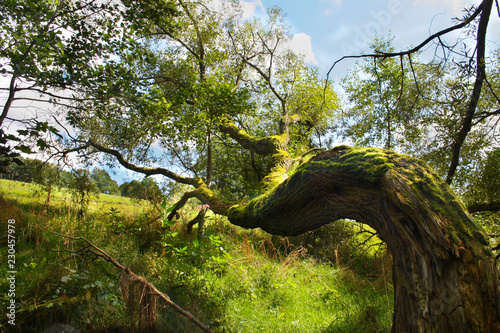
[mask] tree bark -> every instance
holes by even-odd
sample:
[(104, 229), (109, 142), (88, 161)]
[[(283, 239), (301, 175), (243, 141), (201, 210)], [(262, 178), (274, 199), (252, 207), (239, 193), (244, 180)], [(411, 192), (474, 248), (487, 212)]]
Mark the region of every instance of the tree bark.
[(392, 332), (500, 332), (500, 284), (497, 267), (484, 232), (468, 213), (447, 184), (438, 177), (424, 162), (386, 150), (342, 146), (319, 154), (300, 167), (296, 173), (271, 192), (253, 200), (246, 206), (235, 205), (228, 209), (227, 216), (232, 223), (247, 228), (261, 228), (273, 234), (284, 235), (297, 235), (342, 218), (354, 219), (374, 227), (386, 243), (394, 259), (394, 280), (395, 302)]
[(238, 127), (234, 122), (229, 119), (225, 119), (220, 123), (219, 128), (222, 133), (226, 133), (233, 139), (239, 143), (242, 147), (260, 155), (272, 155), (279, 154), (280, 150), (286, 146), (285, 137), (279, 135), (266, 137), (262, 138), (258, 138), (250, 135), (243, 130)]
[(447, 184), (451, 184), (453, 178), (459, 163), (460, 155), (462, 146), (472, 127), (472, 122), (474, 118), (481, 94), (483, 84), (486, 78), (486, 61), (485, 57), (486, 49), (486, 32), (493, 4), (493, 0), (485, 0), (480, 4), (483, 7), (480, 18), (477, 31), (476, 56), (477, 67), (476, 72), (476, 78), (470, 100), (468, 105), (466, 114), (463, 120), (461, 129), (457, 134), (452, 150), (452, 157), (446, 179)]

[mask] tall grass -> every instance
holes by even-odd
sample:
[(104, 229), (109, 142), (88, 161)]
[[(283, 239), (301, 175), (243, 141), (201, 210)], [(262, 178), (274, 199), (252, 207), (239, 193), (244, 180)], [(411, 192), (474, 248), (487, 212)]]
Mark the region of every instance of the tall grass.
[[(0, 180), (1, 221), (2, 235), (7, 219), (16, 218), (18, 235), (16, 266), (18, 270), (16, 327), (9, 327), (2, 312), (1, 330), (21, 332), (38, 332), (55, 323), (66, 323), (84, 332), (129, 332), (131, 319), (122, 300), (118, 282), (120, 273), (108, 263), (80, 250), (83, 244), (56, 235), (51, 232), (77, 237), (86, 237), (134, 272), (145, 277), (174, 301), (217, 332), (389, 332), (391, 327), (393, 300), (390, 273), (390, 257), (383, 251), (373, 251), (376, 240), (366, 241), (369, 236), (358, 234), (360, 227), (346, 223), (327, 227), (319, 234), (297, 238), (277, 238), (258, 230), (249, 231), (233, 226), (220, 216), (210, 216), (204, 238), (199, 242), (195, 232), (188, 234), (185, 225), (197, 212), (190, 207), (177, 224), (166, 229), (154, 217), (157, 212), (150, 204), (108, 195), (93, 197), (84, 218), (78, 218), (77, 209), (64, 189), (57, 191), (49, 208), (44, 207), (44, 193), (32, 185)], [(158, 306), (158, 331), (179, 332), (198, 332), (197, 328), (167, 308)], [(0, 289), (2, 296), (7, 287), (6, 266), (0, 268)], [(1, 256), (6, 253), (4, 238), (0, 238)], [(370, 249), (366, 253), (359, 251), (359, 246)]]

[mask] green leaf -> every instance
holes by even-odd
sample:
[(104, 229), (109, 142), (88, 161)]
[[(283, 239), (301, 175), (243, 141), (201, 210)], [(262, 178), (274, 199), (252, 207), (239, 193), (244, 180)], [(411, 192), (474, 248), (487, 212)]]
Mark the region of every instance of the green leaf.
[(73, 279), (69, 276), (71, 275), (65, 275), (67, 276), (63, 276), (61, 279), (62, 282), (65, 283), (66, 283), (72, 280)]
[(161, 208), (165, 211), (167, 208), (167, 202), (165, 198), (160, 205)]
[(162, 223), (164, 227), (166, 226), (170, 227), (176, 224), (178, 222), (174, 221), (173, 221), (166, 219), (162, 221)]
[(17, 147), (18, 149), (24, 153), (29, 154), (33, 153), (33, 151), (28, 147), (24, 145), (21, 145)]
[(165, 210), (165, 214), (167, 214), (171, 212), (175, 209), (176, 206), (174, 205), (166, 209)]

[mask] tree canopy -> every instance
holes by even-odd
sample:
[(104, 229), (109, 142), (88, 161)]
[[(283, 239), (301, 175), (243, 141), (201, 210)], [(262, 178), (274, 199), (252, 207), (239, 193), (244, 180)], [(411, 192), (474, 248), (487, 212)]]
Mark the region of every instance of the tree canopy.
[(153, 178), (146, 177), (142, 181), (134, 180), (130, 182), (126, 182), (119, 186), (119, 190), (122, 196), (126, 196), (132, 198), (147, 200), (156, 202), (161, 201), (162, 196), (162, 192), (158, 185)]
[[(174, 28), (166, 29), (143, 14), (150, 30), (138, 34), (142, 41), (131, 50), (127, 49), (118, 58), (122, 61), (111, 60), (105, 64), (105, 83), (92, 86), (89, 98), (68, 113), (68, 121), (79, 130), (80, 147), (90, 147), (106, 153), (126, 167), (145, 174), (162, 174), (174, 181), (199, 187), (211, 187), (232, 198), (257, 195), (271, 170), (287, 171), (296, 157), (328, 142), (327, 129), (331, 127), (338, 104), (336, 94), (314, 68), (309, 67), (301, 56), (295, 54), (286, 46), (291, 37), (277, 8), (269, 9), (267, 21), (253, 20), (243, 21), (238, 17), (238, 3), (228, 3), (226, 8), (217, 9), (194, 2), (178, 1), (175, 7), (176, 15), (165, 14)], [(116, 86), (108, 87), (108, 82), (113, 82)], [(169, 167), (153, 167), (159, 164)], [(190, 176), (180, 176), (181, 172)]]
[(108, 194), (113, 194), (115, 195), (120, 194), (120, 190), (116, 181), (112, 179), (108, 172), (103, 169), (97, 169), (97, 168), (92, 171), (91, 177), (97, 187), (101, 193)]
[[(120, 18), (112, 13), (118, 10), (118, 3), (91, 0), (83, 1), (62, 0), (58, 1), (13, 1), (8, 0), (0, 2), (0, 29), (2, 33), (0, 49), (0, 74), (9, 79), (9, 85), (1, 88), (4, 99), (0, 116), (0, 148), (5, 164), (9, 161), (7, 157), (14, 158), (21, 153), (27, 153), (48, 148), (51, 144), (50, 135), (58, 135), (58, 130), (49, 123), (51, 116), (40, 112), (40, 108), (54, 106), (72, 107), (72, 102), (79, 99), (78, 95), (82, 88), (102, 74), (103, 66), (99, 63), (114, 54), (116, 49), (122, 47), (116, 42), (121, 30), (115, 28)], [(15, 106), (23, 106), (28, 112), (20, 113), (15, 111)], [(16, 131), (5, 131), (7, 127), (20, 128)]]

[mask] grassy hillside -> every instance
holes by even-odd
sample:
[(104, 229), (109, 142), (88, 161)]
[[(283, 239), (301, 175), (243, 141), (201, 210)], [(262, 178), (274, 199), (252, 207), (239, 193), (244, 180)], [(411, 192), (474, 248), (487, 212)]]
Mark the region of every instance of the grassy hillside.
[[(177, 223), (169, 227), (154, 218), (159, 212), (147, 202), (137, 202), (126, 198), (107, 195), (94, 196), (84, 216), (80, 217), (68, 191), (60, 190), (53, 194), (49, 207), (45, 207), (46, 194), (31, 184), (0, 180), (0, 243), (2, 263), (6, 263), (8, 221), (15, 220), (16, 254), (16, 326), (7, 323), (6, 306), (1, 307), (2, 314), (0, 323), (2, 331), (23, 332), (39, 332), (56, 323), (65, 323), (84, 332), (130, 332), (131, 316), (120, 292), (120, 273), (113, 265), (82, 250), (86, 243), (58, 236), (52, 232), (74, 237), (85, 237), (131, 270), (147, 279), (179, 305), (217, 332), (390, 332), (393, 303), (390, 269), (390, 257), (376, 245), (377, 239), (369, 233), (358, 234), (360, 226), (345, 222), (325, 227), (315, 233), (293, 238), (273, 237), (261, 231), (249, 231), (230, 225), (223, 217), (210, 215), (204, 239), (197, 241), (196, 232), (188, 235), (185, 225), (197, 212), (194, 206), (187, 210)], [(158, 301), (156, 323), (159, 331), (178, 332), (197, 332), (201, 330)], [(6, 278), (9, 268), (3, 264), (0, 268), (0, 292), (3, 304), (8, 304), (9, 283)]]

